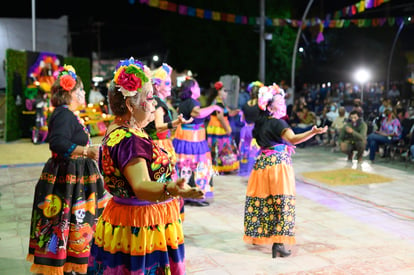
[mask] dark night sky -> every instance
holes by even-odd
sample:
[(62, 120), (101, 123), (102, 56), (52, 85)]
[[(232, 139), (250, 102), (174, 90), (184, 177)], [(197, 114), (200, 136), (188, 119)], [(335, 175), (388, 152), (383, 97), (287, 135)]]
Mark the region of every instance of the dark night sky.
[[(63, 2), (48, 0), (36, 0), (36, 17), (41, 18), (57, 18), (63, 15), (68, 15), (75, 54), (86, 55), (89, 51), (97, 49), (98, 29), (100, 29), (101, 49), (103, 53), (120, 50), (127, 51), (129, 46), (119, 42), (121, 34), (126, 36), (126, 33), (135, 32), (136, 40), (144, 52), (151, 48), (162, 47), (159, 37), (159, 26), (164, 16), (171, 16), (171, 12), (164, 11), (141, 4), (136, 0), (101, 1), (93, 0), (84, 1), (78, 0)], [(380, 7), (365, 13), (360, 16), (369, 17), (393, 16), (414, 14), (414, 0), (393, 0)], [(359, 1), (353, 0), (314, 0), (308, 16), (323, 18), (324, 14)], [(13, 8), (1, 9), (0, 17), (31, 17), (31, 0), (16, 0), (8, 2)], [(294, 0), (296, 17), (299, 20), (309, 0)], [(249, 16), (257, 15), (259, 11), (250, 11)], [(210, 2), (217, 2), (214, 8), (218, 11), (217, 4), (223, 1), (218, 0)], [(266, 6), (273, 5), (273, 1), (267, 0)], [(214, 23), (206, 19), (206, 24)], [(136, 3), (130, 5), (130, 1)], [(180, 3), (179, 0), (173, 2)]]

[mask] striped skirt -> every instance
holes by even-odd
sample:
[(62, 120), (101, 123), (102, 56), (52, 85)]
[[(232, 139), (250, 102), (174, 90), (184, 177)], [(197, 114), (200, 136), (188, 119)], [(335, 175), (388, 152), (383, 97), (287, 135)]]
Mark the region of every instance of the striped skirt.
[(109, 201), (97, 223), (89, 264), (88, 274), (109, 274), (137, 275), (146, 274), (150, 275), (161, 274), (167, 274), (180, 275), (185, 274), (184, 243), (184, 236), (179, 211), (179, 201), (175, 199), (160, 203), (154, 203), (130, 199), (121, 199), (115, 197)]

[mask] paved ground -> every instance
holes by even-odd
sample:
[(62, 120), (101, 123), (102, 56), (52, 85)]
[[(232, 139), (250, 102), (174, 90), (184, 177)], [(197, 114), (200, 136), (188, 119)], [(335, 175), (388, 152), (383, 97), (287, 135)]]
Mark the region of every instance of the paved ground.
[[(406, 166), (398, 161), (391, 163), (379, 158), (375, 165), (365, 162), (358, 168), (355, 160), (353, 164), (346, 163), (346, 156), (322, 147), (297, 148), (293, 158), (297, 181), (297, 244), (291, 247), (293, 253), (290, 257), (271, 259), (271, 246), (254, 246), (246, 244), (242, 241), (243, 231), (243, 211), (247, 179), (232, 175), (220, 176), (215, 177), (215, 200), (209, 207), (186, 207), (186, 217), (184, 223), (186, 243), (187, 275), (245, 275), (307, 274), (414, 274), (414, 164)], [(30, 219), (34, 187), (44, 163), (34, 163), (29, 160), (20, 164), (0, 166), (0, 274), (11, 275), (29, 274), (29, 265), (24, 259), (27, 251)], [(338, 168), (350, 167), (393, 178), (393, 182), (353, 186), (330, 186), (303, 178), (301, 173), (311, 171), (339, 169)], [(4, 155), (4, 149), (0, 154), (1, 159)]]

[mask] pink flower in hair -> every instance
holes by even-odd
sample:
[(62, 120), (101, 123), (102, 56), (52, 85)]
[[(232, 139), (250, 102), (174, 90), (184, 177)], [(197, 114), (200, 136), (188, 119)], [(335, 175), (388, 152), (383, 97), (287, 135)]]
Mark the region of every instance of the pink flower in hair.
[(273, 95), (269, 87), (265, 86), (259, 89), (258, 98), (258, 105), (261, 110), (266, 110), (267, 105), (270, 100), (272, 99)]
[(283, 88), (282, 90), (278, 85), (274, 83), (272, 86), (264, 86), (259, 89), (258, 98), (258, 105), (261, 110), (266, 110), (266, 108), (268, 104), (272, 100), (275, 95), (280, 95), (283, 99), (285, 95)]

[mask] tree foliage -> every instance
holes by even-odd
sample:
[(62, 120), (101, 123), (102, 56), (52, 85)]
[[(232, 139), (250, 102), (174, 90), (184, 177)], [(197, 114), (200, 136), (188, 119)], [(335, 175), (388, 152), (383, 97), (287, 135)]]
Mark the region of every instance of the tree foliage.
[[(291, 78), (292, 58), (293, 51), (296, 35), (296, 31), (287, 25), (283, 27), (275, 28), (272, 39), (267, 45), (266, 70), (266, 82), (272, 82), (278, 83), (282, 80), (289, 82)], [(300, 63), (300, 59), (296, 59), (297, 63), (296, 67)]]

